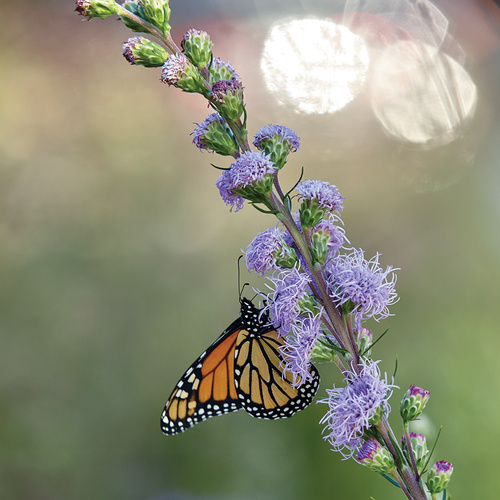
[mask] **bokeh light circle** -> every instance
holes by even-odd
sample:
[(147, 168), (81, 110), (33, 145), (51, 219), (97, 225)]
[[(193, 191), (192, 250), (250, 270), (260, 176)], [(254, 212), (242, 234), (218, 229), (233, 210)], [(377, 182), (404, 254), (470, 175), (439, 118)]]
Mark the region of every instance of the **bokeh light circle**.
[(356, 97), (364, 85), (369, 64), (369, 55), (363, 40), (348, 29), (331, 21), (314, 19), (303, 19), (278, 23), (273, 26), (265, 42), (261, 62), (261, 67), (267, 88), (280, 104), (287, 106), (299, 113), (314, 114), (332, 113), (342, 108)]
[(386, 49), (380, 58), (370, 86), (371, 92), (372, 108), (377, 118), (389, 134), (402, 140), (417, 144), (447, 144), (459, 136), (462, 126), (474, 115), (477, 101), (477, 89), (469, 74), (456, 60), (445, 54), (437, 52), (434, 47), (409, 41), (400, 41)]

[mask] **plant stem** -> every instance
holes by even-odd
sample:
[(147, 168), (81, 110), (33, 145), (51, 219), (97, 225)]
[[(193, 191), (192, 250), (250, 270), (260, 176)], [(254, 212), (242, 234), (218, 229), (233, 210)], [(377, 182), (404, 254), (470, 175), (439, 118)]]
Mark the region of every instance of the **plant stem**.
[(417, 480), (419, 480), (419, 473), (416, 464), (411, 442), (409, 430), (409, 426), (408, 422), (404, 422), (404, 432), (406, 440), (406, 443), (411, 462), (414, 474)]
[[(406, 463), (402, 463), (403, 456), (400, 450), (396, 450), (394, 444), (396, 441), (391, 428), (385, 416), (376, 426), (382, 437), (385, 444), (393, 456), (398, 472), (405, 484), (411, 496), (412, 500), (427, 500), (427, 497), (425, 493), (422, 489), (420, 483)], [(392, 439), (389, 436), (391, 433)]]
[[(277, 213), (277, 217), (283, 224), (289, 232), (297, 246), (307, 265), (321, 296), (322, 302), (335, 330), (341, 339), (344, 347), (351, 355), (353, 360), (358, 360), (359, 358), (356, 347), (351, 342), (345, 324), (339, 311), (329, 298), (328, 291), (320, 269), (315, 266), (308, 246), (302, 235), (296, 225), (291, 214), (275, 194), (271, 193), (269, 200), (273, 208)], [(357, 361), (354, 366), (355, 371), (359, 371)]]

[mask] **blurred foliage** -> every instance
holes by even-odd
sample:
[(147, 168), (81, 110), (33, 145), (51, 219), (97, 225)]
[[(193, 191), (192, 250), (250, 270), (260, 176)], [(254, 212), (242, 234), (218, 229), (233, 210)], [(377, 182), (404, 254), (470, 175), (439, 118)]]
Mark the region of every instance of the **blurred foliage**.
[[(160, 434), (159, 418), (164, 402), (181, 373), (238, 314), (237, 258), (255, 234), (275, 222), (247, 208), (234, 215), (222, 204), (213, 185), (218, 174), (209, 164), (215, 157), (194, 150), (189, 133), (209, 113), (200, 97), (183, 95), (160, 84), (158, 71), (128, 66), (120, 55), (121, 44), (129, 35), (120, 23), (111, 21), (83, 22), (73, 11), (73, 1), (4, 2), (0, 50), (0, 103), (2, 126), (0, 138), (0, 319), (1, 337), (0, 362), (0, 497), (11, 499), (120, 499), (213, 498), (234, 499), (368, 498), (401, 499), (402, 494), (377, 475), (331, 453), (321, 438), (322, 405), (314, 405), (288, 421), (263, 422), (239, 413), (210, 420), (179, 436), (167, 438)], [(193, 23), (211, 33), (219, 56), (229, 59), (243, 78), (247, 93), (251, 132), (270, 122), (286, 124), (303, 137), (302, 150), (291, 159), (284, 176), (293, 185), (303, 164), (309, 177), (333, 181), (345, 198), (344, 222), (352, 245), (365, 248), (368, 256), (381, 250), (383, 263), (400, 267), (398, 289), (401, 299), (384, 325), (372, 324), (376, 335), (389, 327), (389, 334), (374, 352), (391, 374), (398, 356), (397, 390), (392, 400), (394, 429), (400, 431), (397, 419), (398, 400), (411, 382), (432, 391), (426, 419), (433, 435), (442, 423), (444, 427), (435, 458), (454, 462), (453, 493), (462, 498), (495, 498), (496, 492), (498, 425), (500, 378), (497, 365), (500, 342), (498, 332), (500, 215), (499, 110), (500, 55), (497, 47), (482, 58), (474, 57), (470, 69), (479, 91), (479, 110), (461, 142), (436, 150), (414, 150), (386, 137), (356, 103), (330, 117), (300, 117), (278, 107), (265, 96), (258, 69), (259, 42), (270, 21), (265, 17), (246, 20), (223, 18), (222, 1), (212, 3), (219, 18), (184, 7), (175, 36)], [(324, 366), (321, 392), (339, 378), (332, 367)], [(262, 288), (262, 281), (244, 274), (242, 279)], [(175, 26), (176, 7), (182, 3), (172, 1), (172, 22)]]

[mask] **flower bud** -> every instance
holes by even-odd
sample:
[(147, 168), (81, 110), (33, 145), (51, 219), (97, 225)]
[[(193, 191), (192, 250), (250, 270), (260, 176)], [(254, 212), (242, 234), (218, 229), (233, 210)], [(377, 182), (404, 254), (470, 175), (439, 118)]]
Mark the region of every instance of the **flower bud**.
[(298, 262), (298, 258), (296, 253), (294, 249), (289, 246), (283, 241), (280, 249), (276, 252), (275, 257), (275, 261), (277, 266), (284, 269), (290, 269), (296, 266)]
[[(170, 14), (169, 0), (127, 0), (123, 5), (124, 8), (140, 18), (144, 21), (159, 29), (163, 35), (169, 32), (170, 28), (169, 22)], [(122, 16), (122, 20), (127, 27), (137, 32), (148, 32), (149, 30), (143, 27), (138, 23), (129, 19), (125, 16)]]
[(334, 362), (338, 355), (339, 349), (335, 348), (336, 342), (332, 340), (319, 337), (316, 341), (313, 347), (311, 355), (311, 362), (315, 362), (324, 363)]
[(203, 94), (205, 89), (203, 79), (197, 68), (188, 60), (186, 56), (181, 54), (182, 55), (171, 55), (164, 64), (161, 77), (161, 81), (169, 85), (173, 85), (178, 88), (186, 92), (195, 92)]
[(129, 39), (123, 46), (123, 55), (132, 65), (142, 65), (146, 67), (159, 67), (163, 65), (168, 58), (168, 54), (166, 50), (158, 44), (143, 37), (136, 36)]
[(118, 6), (114, 0), (76, 0), (76, 6), (75, 11), (87, 18), (100, 17), (98, 18), (104, 19), (118, 12)]
[(211, 113), (201, 124), (197, 124), (197, 127), (193, 133), (193, 142), (201, 151), (206, 150), (225, 156), (235, 156), (239, 151), (239, 146), (232, 132), (224, 118), (217, 113)]
[(311, 238), (311, 249), (314, 261), (323, 264), (339, 251), (344, 242), (344, 235), (342, 231), (330, 221), (325, 219), (320, 221), (319, 223), (312, 228), (310, 236)]
[(355, 332), (356, 340), (357, 347), (359, 352), (365, 356), (370, 357), (371, 355), (371, 351), (370, 347), (373, 342), (373, 335), (371, 331), (363, 327), (359, 327)]
[(430, 392), (416, 386), (411, 385), (401, 402), (400, 413), (405, 422), (409, 422), (415, 420), (421, 413), (425, 407), (430, 397)]
[(300, 309), (300, 314), (307, 315), (317, 315), (320, 311), (320, 307), (314, 295), (308, 293), (304, 293), (298, 302)]
[[(427, 447), (425, 435), (412, 432), (409, 435), (411, 448), (415, 461), (418, 470), (421, 471), (426, 462), (427, 456), (429, 455), (429, 451)], [(406, 442), (406, 437), (404, 434), (401, 438), (401, 442), (404, 450), (404, 453), (410, 462), (409, 449)]]
[(394, 459), (388, 450), (379, 443), (375, 438), (371, 438), (362, 445), (358, 453), (356, 458), (359, 463), (378, 473), (389, 474), (395, 467)]
[(227, 120), (235, 121), (239, 119), (244, 112), (243, 91), (242, 84), (236, 80), (221, 80), (213, 84), (211, 94), (211, 101), (215, 104), (221, 115), (223, 115)]
[(212, 58), (212, 42), (209, 36), (205, 31), (201, 31), (190, 28), (185, 34), (181, 42), (181, 47), (183, 50), (185, 55), (190, 59), (193, 64), (199, 68), (206, 67)]
[(436, 494), (441, 492), (445, 490), (449, 483), (453, 472), (453, 466), (451, 463), (444, 461), (439, 461), (434, 464), (429, 471), (426, 484), (431, 494)]
[(284, 126), (270, 125), (261, 129), (256, 135), (253, 144), (266, 155), (270, 155), (271, 160), (275, 163), (280, 170), (286, 162), (287, 157), (290, 152), (294, 152), (298, 150), (300, 145), (300, 139), (293, 131)]
[(374, 414), (371, 417), (368, 422), (372, 426), (376, 426), (383, 418), (386, 411), (383, 405), (379, 405), (375, 410)]
[(209, 79), (210, 83), (213, 84), (218, 81), (229, 80), (235, 80), (239, 78), (238, 74), (230, 64), (224, 61), (219, 58), (215, 58), (212, 62), (209, 69), (210, 78)]
[[(121, 6), (133, 14), (142, 19), (143, 17), (143, 13), (141, 5), (139, 0), (126, 0)], [(122, 21), (126, 27), (130, 29), (135, 32), (148, 32), (148, 30), (138, 23), (132, 20), (125, 16), (121, 16)]]
[(318, 207), (318, 201), (314, 199), (312, 200), (303, 200), (300, 207), (299, 212), (301, 225), (303, 229), (310, 229), (317, 225), (323, 217), (325, 213), (325, 210)]

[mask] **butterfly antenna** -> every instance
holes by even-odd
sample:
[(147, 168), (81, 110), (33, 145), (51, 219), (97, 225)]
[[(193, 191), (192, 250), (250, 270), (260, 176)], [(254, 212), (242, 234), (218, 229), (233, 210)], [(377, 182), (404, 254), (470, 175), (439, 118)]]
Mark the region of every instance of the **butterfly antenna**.
[(243, 257), (243, 255), (240, 255), (237, 262), (238, 266), (238, 292), (240, 304), (242, 301), (242, 296), (245, 286), (249, 286), (249, 283), (245, 283), (241, 286), (241, 269), (240, 264), (241, 260)]

